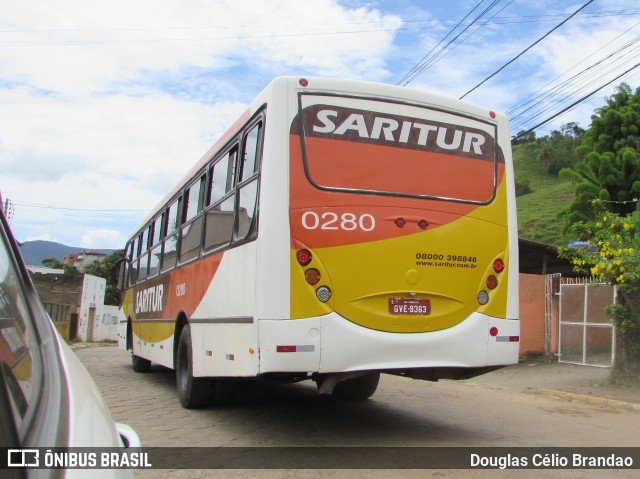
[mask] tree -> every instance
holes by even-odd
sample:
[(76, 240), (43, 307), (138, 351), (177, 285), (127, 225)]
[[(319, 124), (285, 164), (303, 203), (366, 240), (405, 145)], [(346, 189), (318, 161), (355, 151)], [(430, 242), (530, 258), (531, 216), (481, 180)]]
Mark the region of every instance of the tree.
[(520, 143), (527, 143), (528, 147), (532, 150), (542, 170), (552, 175), (557, 175), (562, 168), (571, 167), (578, 161), (578, 155), (576, 149), (579, 145), (585, 132), (577, 123), (571, 122), (561, 126), (561, 131), (555, 130), (548, 135), (539, 138), (531, 137), (524, 137)]
[(43, 259), (42, 259), (41, 263), (45, 266), (52, 269), (62, 269), (64, 268), (64, 264), (54, 257), (48, 257)]
[(117, 264), (124, 256), (124, 250), (115, 250), (112, 254), (100, 261), (96, 261), (85, 268), (85, 273), (100, 277), (106, 279), (105, 304), (110, 305), (119, 305), (119, 296), (117, 290), (118, 277)]
[(591, 275), (599, 280), (617, 286), (619, 302), (607, 308), (606, 312), (609, 318), (616, 326), (619, 348), (616, 370), (640, 370), (640, 210), (625, 216), (609, 212), (602, 201), (596, 200), (591, 204), (595, 220), (577, 223), (571, 229), (576, 238), (587, 243), (587, 248), (565, 248), (560, 250), (561, 257), (570, 258), (575, 271)]
[(531, 131), (527, 132), (528, 131), (521, 130), (512, 140), (512, 144), (514, 145), (518, 144), (531, 143), (536, 140), (536, 136), (535, 131)]
[(623, 83), (617, 88), (616, 93), (606, 100), (607, 104), (603, 107), (598, 109), (592, 117), (592, 125), (585, 133), (577, 150), (584, 158), (571, 168), (565, 168), (560, 171), (560, 176), (569, 179), (574, 183), (576, 194), (574, 202), (563, 212), (568, 223), (572, 224), (593, 219), (593, 210), (590, 206), (591, 200), (600, 199), (608, 210), (623, 216), (630, 214), (635, 210), (635, 199), (640, 197), (640, 158), (638, 154), (640, 146), (639, 130), (640, 126), (640, 88), (633, 93), (629, 85)]
[(42, 259), (41, 263), (45, 266), (49, 268), (56, 269), (60, 269), (64, 270), (64, 274), (74, 274), (79, 272), (76, 267), (65, 264), (61, 262), (55, 257), (48, 257), (43, 259)]

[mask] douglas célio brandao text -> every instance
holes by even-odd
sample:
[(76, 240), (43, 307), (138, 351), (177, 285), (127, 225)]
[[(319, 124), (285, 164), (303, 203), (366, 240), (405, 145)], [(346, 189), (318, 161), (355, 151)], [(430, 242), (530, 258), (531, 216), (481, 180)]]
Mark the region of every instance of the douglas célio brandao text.
[(558, 453), (535, 453), (523, 455), (509, 454), (501, 455), (484, 455), (473, 452), (470, 456), (470, 464), (471, 468), (495, 468), (499, 469), (520, 468), (534, 469), (539, 468), (628, 468), (634, 467), (634, 461), (632, 457), (619, 455), (613, 453), (604, 455), (587, 455), (579, 453), (562, 454)]

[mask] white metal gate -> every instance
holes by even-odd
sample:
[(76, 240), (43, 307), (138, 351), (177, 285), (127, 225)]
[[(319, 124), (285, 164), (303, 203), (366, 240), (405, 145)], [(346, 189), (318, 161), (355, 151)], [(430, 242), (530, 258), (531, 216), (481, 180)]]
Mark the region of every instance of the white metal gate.
[(615, 290), (611, 285), (585, 282), (580, 284), (560, 284), (560, 300), (558, 361), (562, 362), (601, 367), (610, 367), (614, 364), (615, 354), (615, 327), (608, 319), (603, 308), (615, 302)]

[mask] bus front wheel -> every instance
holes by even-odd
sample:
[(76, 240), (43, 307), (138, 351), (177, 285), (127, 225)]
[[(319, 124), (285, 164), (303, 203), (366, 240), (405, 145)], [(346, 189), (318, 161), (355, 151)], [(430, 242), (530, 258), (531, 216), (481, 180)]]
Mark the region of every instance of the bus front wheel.
[(186, 324), (181, 332), (178, 344), (176, 360), (176, 376), (177, 388), (180, 401), (183, 407), (188, 408), (196, 408), (204, 406), (209, 401), (210, 386), (210, 382), (209, 378), (197, 378), (193, 377), (193, 356), (190, 329)]

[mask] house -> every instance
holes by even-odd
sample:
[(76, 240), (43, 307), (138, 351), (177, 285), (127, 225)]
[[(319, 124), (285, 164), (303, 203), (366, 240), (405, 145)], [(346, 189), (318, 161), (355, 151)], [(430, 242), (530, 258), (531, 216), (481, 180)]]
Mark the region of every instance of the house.
[(87, 267), (97, 261), (101, 261), (108, 256), (107, 254), (97, 251), (86, 250), (80, 253), (65, 254), (64, 256), (63, 263), (66, 265), (76, 267), (79, 272), (84, 272)]
[(74, 274), (45, 274), (37, 272), (30, 272), (31, 279), (43, 304), (54, 324), (63, 337), (69, 340), (92, 341), (117, 340), (117, 328), (116, 321), (118, 308), (114, 306), (104, 306), (104, 300), (106, 285), (106, 280), (92, 275), (78, 273)]

